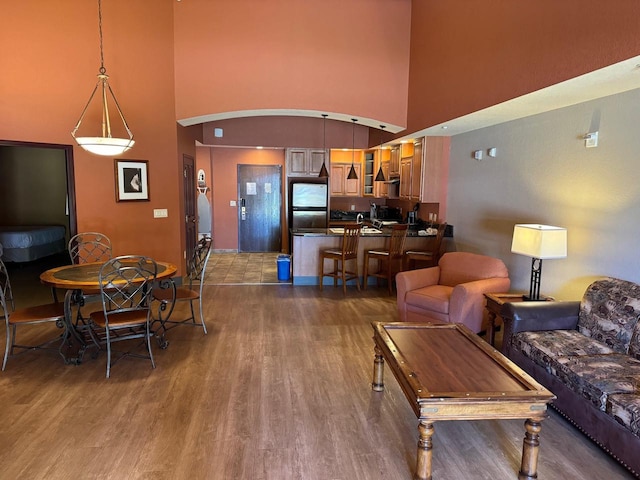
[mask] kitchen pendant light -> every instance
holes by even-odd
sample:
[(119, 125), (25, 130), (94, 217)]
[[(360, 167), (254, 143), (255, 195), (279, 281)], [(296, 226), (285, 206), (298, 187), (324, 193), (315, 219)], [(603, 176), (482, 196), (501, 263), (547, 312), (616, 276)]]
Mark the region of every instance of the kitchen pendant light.
[(330, 177), (325, 164), (326, 154), (326, 119), (328, 116), (328, 114), (322, 114), (323, 120), (323, 163), (321, 167), (321, 169), (318, 176), (321, 178), (327, 178)]
[(352, 180), (357, 180), (358, 178), (357, 174), (354, 167), (355, 151), (355, 124), (357, 121), (357, 119), (352, 119), (353, 125), (353, 140), (352, 147), (353, 145), (352, 154), (352, 163), (347, 179)]
[(385, 127), (384, 125), (380, 125), (381, 130), (380, 139), (379, 158), (380, 166), (374, 181), (379, 182), (383, 182), (386, 180), (384, 176), (384, 174), (382, 170), (382, 156), (383, 132)]
[[(101, 0), (98, 0), (99, 33), (100, 45), (100, 53), (101, 65), (99, 71), (98, 80), (94, 88), (86, 105), (83, 110), (77, 123), (71, 134), (80, 147), (87, 151), (98, 155), (109, 156), (114, 156), (122, 154), (131, 148), (134, 144), (133, 135), (129, 128), (114, 94), (108, 82), (108, 77), (104, 64), (103, 45)], [(102, 110), (101, 117), (101, 136), (76, 136), (84, 118), (98, 89), (100, 89), (100, 106)], [(118, 112), (120, 119), (128, 135), (128, 138), (122, 138), (112, 137), (112, 132), (108, 104), (108, 98), (109, 94), (113, 104)]]

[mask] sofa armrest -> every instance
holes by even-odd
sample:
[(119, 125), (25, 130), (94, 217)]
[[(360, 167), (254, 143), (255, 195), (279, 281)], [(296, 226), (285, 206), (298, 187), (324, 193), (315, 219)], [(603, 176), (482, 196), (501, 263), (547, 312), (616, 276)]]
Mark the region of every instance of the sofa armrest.
[(511, 348), (512, 336), (518, 332), (527, 331), (560, 330), (576, 330), (580, 308), (580, 301), (563, 301), (559, 302), (539, 301), (523, 302), (506, 303), (503, 307), (501, 316), (504, 322), (503, 345), (502, 349), (503, 353), (508, 354)]
[(399, 272), (396, 276), (397, 304), (400, 321), (406, 321), (406, 308), (405, 299), (407, 292), (438, 283), (440, 275), (440, 267), (436, 266), (435, 267)]

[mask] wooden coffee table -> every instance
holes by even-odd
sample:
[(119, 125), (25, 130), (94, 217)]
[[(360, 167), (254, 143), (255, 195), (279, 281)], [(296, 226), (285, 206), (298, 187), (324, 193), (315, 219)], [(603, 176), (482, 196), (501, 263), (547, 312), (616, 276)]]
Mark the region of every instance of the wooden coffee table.
[(526, 419), (521, 466), (518, 476), (520, 480), (532, 480), (537, 478), (537, 463), (541, 422), (546, 416), (547, 404), (556, 397), (509, 360), (462, 324), (394, 323), (374, 322), (375, 359), (372, 389), (381, 392), (384, 388), (383, 375), (384, 363), (387, 362), (419, 420), (419, 434), (415, 480), (432, 480), (432, 439), (435, 421), (455, 420)]

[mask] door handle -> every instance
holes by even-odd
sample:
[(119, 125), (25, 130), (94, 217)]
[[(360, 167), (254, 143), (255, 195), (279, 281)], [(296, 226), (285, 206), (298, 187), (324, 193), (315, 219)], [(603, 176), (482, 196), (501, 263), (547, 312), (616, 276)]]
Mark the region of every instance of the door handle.
[(246, 213), (245, 200), (243, 197), (240, 202), (241, 208), (241, 219), (242, 221), (246, 220)]

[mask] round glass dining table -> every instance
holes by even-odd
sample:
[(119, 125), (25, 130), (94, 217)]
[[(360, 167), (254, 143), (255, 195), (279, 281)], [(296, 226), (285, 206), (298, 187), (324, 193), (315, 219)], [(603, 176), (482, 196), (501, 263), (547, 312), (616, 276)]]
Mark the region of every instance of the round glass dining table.
[[(77, 364), (81, 363), (85, 350), (89, 343), (88, 326), (84, 320), (80, 317), (79, 321), (74, 322), (72, 312), (73, 306), (82, 307), (88, 295), (100, 295), (99, 275), (103, 262), (67, 265), (46, 270), (40, 276), (41, 283), (56, 289), (62, 289), (67, 290), (64, 301), (65, 321), (65, 330), (59, 351), (66, 364)], [(156, 280), (160, 288), (166, 288), (170, 285), (176, 288), (170, 278), (177, 272), (177, 267), (172, 263), (156, 261), (157, 267)], [(166, 305), (160, 307), (165, 310)]]

